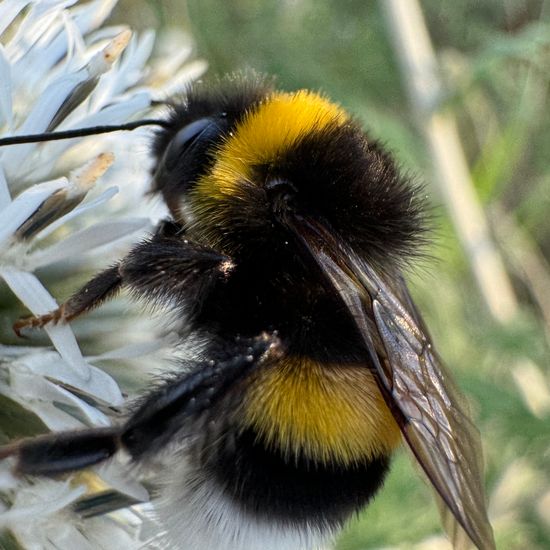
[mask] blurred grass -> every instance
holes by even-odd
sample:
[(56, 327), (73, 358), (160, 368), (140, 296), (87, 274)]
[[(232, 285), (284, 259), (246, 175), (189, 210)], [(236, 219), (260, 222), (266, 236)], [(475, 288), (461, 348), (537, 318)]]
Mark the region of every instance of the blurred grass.
[[(487, 481), (499, 549), (509, 550), (550, 548), (550, 410), (533, 407), (529, 384), (521, 392), (517, 381), (530, 365), (541, 374), (542, 386), (530, 389), (549, 392), (548, 347), (538, 305), (518, 272), (511, 273), (523, 307), (520, 316), (508, 326), (497, 326), (484, 309), (462, 251), (458, 248), (451, 224), (433, 196), (437, 221), (432, 254), (438, 260), (424, 263), (411, 277), (415, 295), (431, 329), (437, 346), (472, 401), (486, 447)], [(418, 175), (430, 184), (430, 163), (408, 107), (398, 69), (378, 4), (361, 0), (267, 0), (192, 0), (148, 1), (123, 0), (114, 18), (136, 28), (178, 26), (191, 32), (196, 40), (196, 54), (210, 62), (210, 73), (224, 73), (248, 67), (277, 76), (282, 88), (319, 88), (353, 112), (376, 137), (389, 145), (404, 169)], [(524, 229), (543, 259), (550, 253), (550, 118), (548, 114), (548, 80), (550, 73), (550, 20), (548, 3), (537, 0), (509, 1), (423, 0), (422, 5), (449, 86), (446, 104), (456, 115), (480, 197), (487, 207), (497, 203)], [(398, 456), (383, 492), (360, 518), (352, 522), (338, 543), (338, 550), (361, 550), (378, 547), (421, 548), (426, 538), (439, 531), (439, 519), (428, 489), (403, 453)]]

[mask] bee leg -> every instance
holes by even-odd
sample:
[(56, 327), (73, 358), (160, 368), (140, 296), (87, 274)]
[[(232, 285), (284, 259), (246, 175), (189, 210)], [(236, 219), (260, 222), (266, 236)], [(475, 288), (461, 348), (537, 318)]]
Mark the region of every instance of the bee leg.
[(14, 323), (13, 328), (17, 335), (21, 337), (21, 331), (26, 328), (40, 328), (49, 323), (66, 323), (89, 311), (110, 299), (124, 286), (130, 288), (133, 295), (157, 302), (183, 303), (188, 296), (196, 303), (200, 303), (200, 299), (215, 281), (227, 277), (233, 267), (231, 260), (215, 251), (193, 243), (177, 233), (175, 224), (163, 222), (152, 237), (136, 245), (125, 258), (113, 266), (99, 273), (57, 309), (43, 315), (23, 318)]
[(214, 250), (185, 239), (183, 235), (172, 236), (156, 235), (151, 239), (144, 242), (134, 248), (121, 263), (119, 271), (124, 285), (128, 287), (134, 297), (143, 298), (154, 304), (186, 309), (187, 313), (199, 304), (217, 282), (222, 282), (228, 278), (234, 267), (231, 259)]
[(119, 272), (119, 265), (115, 265), (101, 272), (92, 279), (89, 282), (58, 308), (46, 314), (38, 316), (33, 316), (22, 318), (15, 322), (13, 326), (14, 332), (21, 337), (21, 331), (26, 328), (40, 328), (49, 323), (65, 323), (70, 321), (82, 314), (98, 306), (103, 302), (113, 297), (121, 287), (122, 283), (122, 278)]
[(23, 440), (0, 447), (0, 459), (15, 457), (15, 474), (22, 475), (53, 476), (90, 467), (106, 460), (122, 449), (127, 450), (134, 460), (138, 460), (164, 446), (193, 419), (210, 410), (222, 399), (228, 396), (232, 388), (261, 363), (266, 355), (276, 353), (278, 340), (275, 335), (263, 334), (256, 338), (240, 340), (220, 351), (218, 359), (197, 362), (192, 372), (187, 372), (176, 380), (169, 380), (143, 398), (140, 405), (124, 425), (117, 427), (92, 429), (80, 431), (53, 433)]
[(77, 432), (67, 432), (53, 433), (22, 440), (15, 443), (0, 447), (0, 460), (12, 456), (16, 458), (15, 474), (22, 475), (53, 476), (64, 473), (79, 470), (101, 462), (112, 456), (120, 448), (120, 439), (119, 428), (99, 428)]
[(187, 372), (177, 380), (170, 379), (147, 395), (124, 426), (120, 438), (122, 444), (134, 459), (141, 459), (159, 450), (178, 436), (183, 437), (193, 432), (185, 431), (185, 427), (190, 425), (190, 421), (197, 420), (206, 413), (213, 413), (220, 401), (233, 398), (240, 400), (240, 392), (231, 391), (253, 370), (264, 364), (264, 360), (272, 358), (280, 353), (279, 340), (275, 334), (263, 334), (253, 339), (241, 339), (221, 350), (217, 359), (197, 363), (191, 372)]

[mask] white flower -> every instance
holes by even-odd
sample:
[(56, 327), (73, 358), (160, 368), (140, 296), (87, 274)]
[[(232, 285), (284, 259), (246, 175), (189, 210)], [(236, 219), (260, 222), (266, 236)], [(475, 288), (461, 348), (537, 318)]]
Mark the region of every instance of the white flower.
[[(151, 130), (143, 128), (134, 131), (59, 141), (0, 147), (0, 277), (33, 315), (40, 315), (57, 308), (57, 303), (34, 272), (39, 269), (46, 279), (53, 273), (62, 278), (86, 268), (102, 269), (165, 214), (162, 204), (151, 205), (142, 200), (150, 171), (148, 141)], [(204, 62), (186, 62), (190, 52), (189, 41), (180, 40), (171, 57), (148, 67), (155, 37), (152, 31), (136, 38), (126, 27), (101, 27), (117, 0), (97, 0), (81, 4), (73, 0), (3, 0), (0, 4), (0, 137), (123, 123), (149, 114), (152, 101), (166, 98), (205, 70)], [(0, 393), (38, 418), (52, 431), (110, 424), (107, 409), (121, 405), (124, 399), (117, 381), (95, 365), (109, 359), (125, 359), (159, 351), (167, 341), (158, 337), (138, 338), (136, 344), (122, 336), (127, 322), (118, 320), (119, 348), (95, 357), (84, 358), (70, 325), (54, 325), (44, 327), (56, 351), (36, 347), (0, 346)], [(83, 486), (51, 481), (27, 485), (10, 477), (5, 463), (0, 470), (0, 490), (13, 506), (0, 517), (0, 527), (9, 527), (22, 545), (31, 548), (125, 548), (138, 547), (143, 518), (135, 511), (108, 518), (89, 520), (77, 526), (66, 520), (75, 515), (63, 510), (83, 494)], [(145, 498), (144, 488), (121, 475), (115, 463), (100, 474), (110, 487)], [(137, 321), (132, 332), (140, 331)]]

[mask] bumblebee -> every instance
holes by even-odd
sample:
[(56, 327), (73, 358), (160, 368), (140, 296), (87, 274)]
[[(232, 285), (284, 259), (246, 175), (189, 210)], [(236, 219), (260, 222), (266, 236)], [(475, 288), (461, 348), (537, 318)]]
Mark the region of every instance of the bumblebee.
[(234, 550), (309, 550), (332, 539), (350, 517), (367, 506), (384, 482), (392, 455), (404, 440), (452, 518), (450, 533), (464, 532), (479, 550), (495, 548), (484, 500), (480, 439), (459, 393), (452, 385), (401, 275), (426, 243), (426, 202), (420, 187), (399, 173), (390, 155), (343, 109), (320, 94), (302, 90), (289, 93), (276, 90), (269, 81), (255, 77), (229, 77), (212, 86), (197, 84), (181, 102), (174, 103), (162, 129), (156, 133), (152, 149), (156, 160), (151, 193), (161, 195), (172, 215), (125, 257), (96, 276), (53, 313), (16, 322), (16, 329), (70, 321), (127, 288), (133, 295), (173, 310), (190, 359), (181, 360), (178, 373), (159, 383), (132, 406), (126, 422), (114, 427), (45, 435), (1, 448), (0, 456), (15, 456), (17, 473), (49, 476), (87, 468), (124, 450), (138, 466), (161, 459), (165, 467), (158, 480), (157, 510), (170, 548)]

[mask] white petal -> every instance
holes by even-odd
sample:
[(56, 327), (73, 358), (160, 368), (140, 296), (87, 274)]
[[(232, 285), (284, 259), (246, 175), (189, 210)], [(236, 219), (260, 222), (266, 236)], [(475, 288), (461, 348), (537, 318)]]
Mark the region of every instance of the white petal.
[[(14, 489), (20, 484), (20, 480), (15, 476), (6, 468), (3, 462), (0, 467), (0, 492), (5, 493)], [(4, 509), (0, 509), (0, 516), (2, 513)]]
[(140, 483), (134, 479), (131, 478), (127, 467), (124, 466), (115, 462), (109, 462), (100, 466), (97, 470), (98, 475), (113, 488), (122, 493), (132, 497), (142, 502), (145, 502), (149, 500), (149, 494), (146, 488)]
[[(18, 298), (29, 308), (34, 315), (42, 315), (54, 310), (58, 307), (57, 303), (34, 275), (11, 268), (1, 268), (0, 275)], [(83, 358), (73, 333), (69, 326), (64, 324), (46, 325), (44, 328), (52, 342), (63, 358), (70, 366), (77, 378), (84, 382), (89, 381), (91, 376), (90, 367)]]
[(0, 4), (0, 36), (4, 31), (12, 22), (17, 16), (25, 7), (26, 5), (30, 3), (30, 0), (4, 0)]
[(208, 65), (204, 60), (196, 60), (187, 64), (168, 80), (165, 86), (156, 88), (153, 97), (156, 100), (161, 101), (169, 97), (182, 93), (189, 85), (189, 83), (203, 75), (207, 71)]
[(11, 268), (1, 268), (0, 274), (12, 290), (31, 311), (36, 315), (41, 315), (49, 312), (57, 308), (57, 303), (49, 293), (44, 288), (34, 275)]
[(41, 349), (34, 346), (4, 345), (0, 344), (0, 356), (9, 358), (22, 356), (31, 353), (35, 353), (39, 349)]
[(68, 221), (106, 202), (118, 193), (118, 187), (110, 187), (102, 193), (99, 197), (91, 201), (83, 203), (48, 226), (36, 235), (34, 239), (38, 241), (43, 239), (48, 236)]
[(89, 380), (83, 381), (81, 377), (75, 375), (74, 370), (54, 352), (50, 351), (41, 351), (41, 352), (18, 360), (17, 364), (23, 365), (34, 373), (44, 377), (54, 379), (68, 386), (73, 387), (83, 393), (97, 400), (114, 405), (119, 405), (123, 403), (123, 397), (117, 384), (112, 377), (102, 370), (93, 366), (89, 365), (90, 375)]
[(57, 520), (59, 521), (44, 522), (40, 525), (40, 534), (44, 534), (48, 544), (44, 549), (40, 548), (35, 550), (67, 550), (71, 549), (86, 550), (108, 550), (103, 548), (98, 548), (95, 544), (91, 543), (88, 537), (82, 531), (83, 529), (69, 522)]
[(56, 63), (67, 53), (67, 41), (63, 27), (62, 10), (67, 5), (73, 4), (74, 0), (64, 0), (60, 2), (45, 2), (33, 3), (32, 7), (26, 14), (14, 37), (7, 46), (8, 55), (15, 67), (14, 79), (23, 89), (32, 90), (35, 96), (48, 82), (48, 74)]
[(0, 218), (3, 222), (0, 226), (0, 245), (10, 238), (21, 224), (31, 217), (40, 205), (50, 196), (61, 189), (67, 188), (70, 185), (65, 177), (35, 185), (27, 189), (16, 197), (17, 198), (0, 211)]
[[(36, 72), (41, 79), (44, 73), (51, 70), (53, 64), (66, 55), (68, 46), (68, 40), (60, 15), (60, 8), (74, 4), (76, 0), (65, 0), (61, 2), (53, 2), (58, 5), (46, 14), (42, 14), (37, 17), (32, 9), (23, 22), (23, 29), (19, 29), (16, 38), (10, 46), (13, 50), (12, 56), (18, 59), (24, 53), (27, 58), (23, 74), (34, 77)], [(80, 5), (70, 11), (69, 14), (73, 21), (74, 25), (81, 35), (85, 35), (101, 25), (110, 14), (117, 0), (97, 0), (95, 1)], [(28, 43), (30, 38), (35, 38), (31, 43), (34, 48), (28, 51)], [(40, 43), (34, 46), (38, 34), (40, 38)], [(39, 35), (40, 31), (46, 32), (43, 36)], [(58, 23), (54, 20), (59, 17)]]
[(121, 123), (127, 120), (132, 116), (150, 106), (151, 96), (150, 92), (146, 90), (142, 90), (132, 93), (122, 101), (108, 106), (101, 110), (84, 117), (77, 122), (73, 121), (70, 127), (87, 127), (106, 124), (114, 124)]
[(75, 62), (76, 58), (80, 59), (83, 58), (86, 47), (83, 36), (74, 21), (69, 11), (65, 10), (63, 13), (63, 20), (65, 32), (67, 39), (67, 52), (65, 57), (61, 62), (61, 64), (69, 65), (71, 62)]
[[(1, 165), (0, 166), (0, 219), (6, 220), (2, 213), (5, 208), (11, 203), (11, 196), (5, 175)], [(2, 241), (1, 236), (0, 238), (0, 244)], [(0, 233), (2, 232), (0, 229)]]
[[(85, 64), (82, 69), (87, 75), (70, 93), (65, 99), (49, 126), (57, 128), (62, 121), (66, 119), (74, 112), (85, 109), (88, 110), (90, 106), (84, 102), (96, 87), (102, 74), (110, 70), (113, 64), (118, 58), (130, 40), (131, 32), (127, 29), (113, 38), (106, 46), (92, 56)], [(83, 65), (78, 59), (78, 66)], [(72, 69), (77, 65), (75, 60)], [(76, 28), (74, 32), (79, 32)]]
[(178, 341), (178, 336), (174, 333), (172, 333), (162, 338), (157, 338), (149, 341), (132, 344), (115, 349), (96, 356), (88, 356), (87, 359), (90, 362), (105, 360), (122, 359), (128, 359), (139, 358), (153, 353), (161, 349), (170, 347)]
[(43, 391), (43, 386), (46, 381), (42, 378), (35, 375), (31, 375), (27, 372), (20, 372), (13, 370), (11, 375), (10, 386), (9, 390), (2, 388), (2, 393), (21, 405), (25, 409), (37, 415), (46, 426), (52, 431), (62, 431), (80, 429), (84, 426), (82, 422), (67, 412), (57, 407), (51, 402), (38, 400), (35, 392)]
[(155, 45), (155, 38), (156, 34), (154, 30), (150, 29), (144, 31), (141, 35), (134, 40), (131, 45), (131, 49), (124, 57), (121, 64), (124, 66), (121, 70), (130, 74), (134, 72), (137, 74), (142, 71), (151, 55)]
[(63, 260), (76, 257), (103, 245), (110, 243), (144, 229), (149, 225), (149, 219), (139, 219), (114, 222), (107, 222), (94, 225), (81, 231), (75, 233), (70, 236), (43, 250), (36, 251), (28, 257), (28, 264), (33, 270), (44, 265), (50, 265)]
[[(47, 77), (53, 66), (66, 52), (66, 38), (61, 37), (64, 49), (58, 53), (57, 58), (46, 50), (54, 38), (63, 33), (62, 19), (61, 15), (65, 6), (75, 2), (64, 0), (60, 1), (50, 0), (49, 1), (33, 2), (20, 22), (14, 35), (8, 43), (6, 48), (14, 70), (13, 76), (18, 88), (26, 90), (32, 90), (32, 95), (37, 95), (49, 81)], [(29, 82), (32, 78), (33, 82)]]
[[(111, 550), (115, 549), (136, 550), (141, 546), (136, 539), (138, 534), (138, 529), (130, 527), (121, 522), (116, 522), (111, 518), (105, 519), (97, 517), (86, 521), (83, 529), (84, 535), (91, 544), (93, 550)], [(65, 548), (80, 548), (73, 545)], [(127, 532), (128, 529), (135, 532), (132, 534)]]
[(12, 127), (13, 121), (12, 87), (11, 66), (7, 58), (4, 47), (0, 44), (0, 127), (5, 124), (10, 128)]
[(142, 76), (144, 72), (144, 66), (151, 53), (154, 42), (154, 32), (149, 32), (139, 38), (133, 37), (128, 48), (116, 69), (104, 75), (99, 84), (92, 94), (92, 110), (96, 111), (116, 98), (118, 94), (122, 93), (137, 82)]
[[(141, 90), (119, 102), (108, 106), (98, 112), (87, 114), (81, 118), (70, 117), (60, 125), (59, 129), (86, 128), (101, 125), (109, 124), (113, 125), (125, 122), (137, 113), (141, 112), (150, 106), (151, 98), (150, 92)], [(50, 143), (44, 146), (40, 169), (42, 173), (48, 172), (56, 163), (63, 153), (63, 152), (72, 147), (77, 143), (82, 142), (82, 138), (74, 138)], [(75, 112), (73, 115), (79, 114)]]
[[(10, 385), (17, 394), (28, 402), (64, 403), (79, 410), (81, 415), (86, 419), (88, 424), (95, 426), (108, 426), (112, 423), (101, 411), (91, 406), (68, 390), (51, 382), (44, 377), (55, 378), (67, 384), (71, 383), (71, 377), (57, 372), (54, 366), (61, 361), (57, 353), (49, 351), (44, 351), (13, 363), (10, 367)], [(67, 429), (66, 426), (60, 429)], [(80, 420), (77, 425), (81, 425)]]
[(83, 35), (87, 34), (101, 25), (110, 14), (118, 0), (95, 0), (95, 1), (80, 5), (75, 8), (71, 12), (78, 27)]
[[(101, 412), (89, 405), (81, 399), (70, 392), (39, 375), (29, 372), (25, 365), (19, 364), (10, 365), (10, 386), (0, 383), (0, 393), (18, 403), (25, 409), (37, 415), (51, 431), (63, 431), (81, 429), (87, 425), (110, 426), (109, 420)], [(58, 403), (67, 403), (70, 407), (69, 412), (53, 404)], [(87, 424), (83, 423), (82, 418), (88, 418)], [(55, 353), (45, 349), (43, 353)], [(75, 415), (77, 410), (79, 416)]]
[[(63, 102), (75, 87), (86, 78), (86, 71), (82, 70), (77, 73), (66, 75), (53, 82), (40, 96), (35, 102), (31, 111), (21, 126), (16, 131), (15, 135), (31, 134), (43, 132), (50, 122)], [(0, 159), (5, 169), (8, 179), (14, 179), (32, 171), (32, 166), (25, 165), (25, 161), (28, 157), (37, 147), (37, 142), (19, 145), (14, 145), (6, 148), (1, 154)]]
[(91, 77), (97, 77), (109, 71), (113, 65), (120, 57), (130, 41), (132, 34), (128, 28), (119, 33), (99, 52), (92, 57), (87, 64), (88, 71)]
[[(72, 489), (68, 482), (62, 484), (54, 482), (49, 482), (49, 490), (37, 495), (32, 495), (32, 499), (26, 498), (35, 502), (31, 504), (23, 504), (16, 501), (12, 508), (0, 515), (0, 526), (5, 527), (12, 526), (19, 522), (32, 523), (39, 517), (51, 516), (71, 503), (75, 501), (86, 493), (85, 487), (81, 486)], [(29, 493), (32, 490), (26, 489)]]

